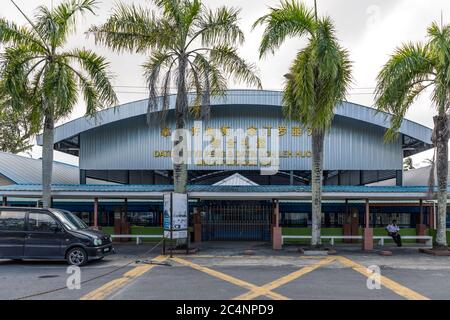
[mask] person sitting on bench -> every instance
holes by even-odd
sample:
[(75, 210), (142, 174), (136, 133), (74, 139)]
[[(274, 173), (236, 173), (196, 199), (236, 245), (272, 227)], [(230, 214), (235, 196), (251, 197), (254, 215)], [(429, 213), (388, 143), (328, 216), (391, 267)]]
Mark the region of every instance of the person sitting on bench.
[(400, 229), (397, 224), (397, 221), (393, 219), (392, 223), (387, 226), (386, 229), (388, 231), (388, 235), (392, 237), (397, 246), (400, 247), (402, 246), (401, 237), (399, 233)]

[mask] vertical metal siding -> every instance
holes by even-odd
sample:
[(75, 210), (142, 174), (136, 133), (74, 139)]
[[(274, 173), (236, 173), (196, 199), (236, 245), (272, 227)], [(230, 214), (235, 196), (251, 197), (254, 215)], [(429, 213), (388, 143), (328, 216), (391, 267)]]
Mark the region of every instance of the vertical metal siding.
[[(100, 111), (95, 118), (84, 117), (71, 121), (60, 126), (55, 129), (55, 142), (63, 140), (95, 128), (115, 122), (145, 114), (147, 109), (147, 100), (141, 100), (128, 103), (112, 108)], [(266, 106), (270, 108), (280, 108), (281, 104), (282, 93), (278, 91), (252, 90), (229, 90), (226, 97), (217, 97), (212, 99), (212, 105), (223, 105), (235, 107), (241, 105), (247, 105)], [(389, 127), (389, 116), (384, 113), (377, 113), (371, 108), (351, 103), (345, 102), (336, 108), (336, 114), (374, 124), (383, 127)], [(431, 143), (431, 130), (426, 127), (410, 121), (405, 120), (400, 128), (400, 132), (426, 143)], [(171, 96), (169, 101), (170, 108), (173, 109), (175, 101), (174, 96)], [(38, 144), (42, 144), (42, 137), (40, 134), (37, 138)]]
[[(161, 137), (160, 128), (147, 126), (144, 115), (113, 123), (83, 132), (81, 136), (80, 169), (115, 170), (127, 169), (146, 170), (154, 169), (163, 170), (172, 168), (170, 158), (157, 158), (153, 156), (154, 151), (167, 150), (171, 148), (170, 137)], [(336, 115), (331, 131), (326, 136), (324, 170), (381, 170), (402, 169), (402, 148), (400, 140), (391, 143), (385, 144), (383, 140), (384, 129), (378, 126)], [(280, 151), (311, 150), (311, 137), (304, 132), (301, 137), (292, 137), (291, 128), (302, 124), (287, 121), (283, 117), (280, 108), (273, 108), (265, 106), (238, 105), (231, 108), (226, 108), (219, 106), (213, 107), (211, 119), (204, 127), (220, 128), (224, 124), (236, 129), (241, 128), (246, 129), (251, 126), (259, 128), (269, 125), (275, 127), (286, 124), (287, 130), (286, 136), (280, 137)], [(310, 170), (311, 158), (290, 157), (281, 159), (281, 170)], [(256, 170), (260, 168), (253, 166), (197, 166), (191, 165), (189, 169), (202, 170)], [(169, 114), (167, 121), (167, 127), (174, 128), (173, 114)], [(191, 128), (193, 121), (188, 121), (186, 128)]]

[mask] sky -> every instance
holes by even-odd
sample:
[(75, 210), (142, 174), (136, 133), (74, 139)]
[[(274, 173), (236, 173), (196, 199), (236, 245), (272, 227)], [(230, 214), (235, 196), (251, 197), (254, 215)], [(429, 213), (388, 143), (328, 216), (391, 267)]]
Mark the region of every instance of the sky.
[[(450, 23), (450, 0), (317, 0), (319, 15), (328, 15), (334, 20), (338, 37), (344, 47), (349, 50), (353, 65), (353, 85), (346, 100), (373, 107), (374, 90), (377, 73), (399, 45), (412, 41), (426, 41), (426, 29), (434, 21)], [(203, 3), (212, 9), (223, 5), (241, 8), (240, 25), (246, 36), (246, 42), (239, 48), (241, 56), (257, 65), (264, 89), (282, 90), (283, 84), (283, 75), (286, 74), (296, 53), (305, 44), (303, 39), (290, 39), (272, 56), (268, 56), (260, 60), (257, 51), (263, 30), (262, 26), (252, 31), (252, 25), (255, 20), (268, 12), (268, 8), (278, 6), (280, 0), (203, 0)], [(97, 4), (96, 15), (86, 15), (79, 20), (77, 32), (68, 41), (67, 47), (83, 47), (94, 50), (108, 59), (111, 65), (111, 70), (115, 76), (113, 82), (120, 103), (146, 98), (147, 94), (141, 65), (145, 59), (145, 55), (129, 54), (117, 54), (104, 47), (96, 45), (91, 37), (87, 37), (85, 33), (89, 26), (104, 23), (117, 1), (103, 0)], [(430, 102), (429, 92), (425, 92), (411, 107), (406, 118), (432, 128), (432, 117), (437, 113)], [(2, 0), (0, 16), (23, 24), (27, 22), (9, 0)], [(27, 15), (32, 15), (34, 9), (40, 5), (57, 5), (60, 0), (15, 0)], [(80, 101), (71, 115), (59, 123), (62, 123), (83, 116), (85, 111), (83, 101)], [(55, 160), (74, 164), (78, 164), (78, 158), (55, 151)], [(425, 166), (423, 159), (432, 158), (432, 151), (428, 151), (413, 157), (414, 166)], [(127, 5), (132, 3), (151, 8), (154, 6), (150, 0), (123, 0)], [(35, 145), (29, 155), (36, 158), (41, 157), (41, 148)], [(230, 81), (229, 88), (246, 88), (247, 86)], [(308, 5), (313, 6), (313, 0), (302, 0)]]

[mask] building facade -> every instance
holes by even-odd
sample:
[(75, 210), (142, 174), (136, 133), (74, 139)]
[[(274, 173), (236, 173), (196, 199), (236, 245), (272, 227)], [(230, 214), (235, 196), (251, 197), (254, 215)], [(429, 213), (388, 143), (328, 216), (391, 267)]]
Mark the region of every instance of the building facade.
[[(311, 130), (300, 123), (286, 119), (282, 111), (282, 92), (254, 90), (229, 90), (225, 96), (212, 98), (210, 119), (206, 122), (186, 121), (191, 140), (200, 144), (203, 151), (211, 142), (207, 132), (215, 132), (224, 137), (215, 143), (223, 150), (223, 161), (210, 163), (194, 155), (188, 167), (188, 189), (192, 224), (201, 225), (201, 240), (270, 240), (270, 225), (274, 224), (273, 208), (276, 201), (280, 214), (278, 218), (284, 228), (307, 229), (310, 224), (311, 207), (310, 202)], [(54, 186), (54, 204), (77, 212), (92, 224), (108, 227), (116, 226), (115, 218), (126, 219), (129, 226), (142, 227), (158, 226), (161, 222), (162, 194), (171, 191), (173, 181), (171, 153), (175, 97), (171, 96), (166, 117), (160, 117), (162, 112), (154, 112), (149, 123), (146, 119), (148, 101), (141, 100), (101, 111), (93, 118), (83, 117), (64, 124), (55, 129), (55, 149), (79, 157), (79, 185)], [(427, 202), (427, 187), (402, 187), (403, 158), (431, 148), (431, 129), (404, 119), (397, 139), (387, 144), (382, 137), (390, 124), (390, 116), (367, 107), (343, 101), (336, 109), (336, 115), (325, 139), (324, 180), (324, 209), (323, 226), (335, 232), (345, 232), (346, 225), (354, 225), (353, 234), (364, 223), (365, 200), (372, 199), (370, 221), (374, 227), (382, 226), (395, 216), (404, 227), (413, 228), (418, 224), (432, 223), (432, 204)], [(252, 140), (257, 146), (265, 145), (269, 155), (275, 137), (279, 146), (274, 149), (280, 158), (278, 171), (273, 175), (261, 174), (266, 165), (260, 158), (237, 159), (237, 151), (227, 158), (226, 150), (236, 148), (239, 136), (234, 137), (231, 143), (226, 134), (231, 130), (240, 130), (247, 136), (245, 144)], [(39, 186), (15, 185), (0, 190), (4, 197), (39, 197)], [(395, 181), (393, 187), (372, 187), (365, 186), (385, 180)], [(105, 185), (92, 184), (92, 181), (102, 181)], [(38, 144), (43, 143), (40, 135)]]

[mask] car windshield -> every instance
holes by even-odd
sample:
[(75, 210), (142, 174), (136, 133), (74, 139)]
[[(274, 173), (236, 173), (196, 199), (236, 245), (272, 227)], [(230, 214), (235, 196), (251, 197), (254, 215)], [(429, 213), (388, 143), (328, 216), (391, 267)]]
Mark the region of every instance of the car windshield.
[(74, 214), (68, 211), (62, 210), (54, 210), (53, 212), (55, 216), (59, 219), (61, 223), (63, 223), (66, 228), (70, 230), (79, 230), (88, 228), (88, 226), (79, 218)]

